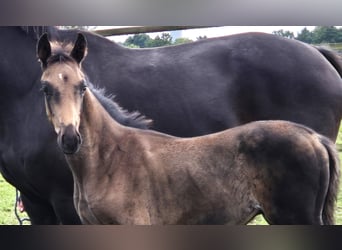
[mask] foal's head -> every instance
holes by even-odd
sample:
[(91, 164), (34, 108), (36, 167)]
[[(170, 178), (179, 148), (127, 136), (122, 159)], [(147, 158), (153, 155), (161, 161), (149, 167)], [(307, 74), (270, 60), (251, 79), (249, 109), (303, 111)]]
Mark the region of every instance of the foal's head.
[(78, 151), (82, 141), (79, 133), (80, 115), (82, 107), (83, 97), (86, 90), (86, 86), (85, 77), (81, 69), (81, 63), (86, 53), (87, 46), (85, 37), (81, 34), (79, 34), (73, 48), (69, 54), (61, 52), (52, 53), (51, 46), (46, 33), (39, 40), (37, 48), (37, 53), (41, 63), (43, 72), (41, 77), (42, 89), (45, 95), (45, 102), (47, 115), (53, 126), (58, 136), (57, 141), (60, 148), (67, 154), (72, 154)]

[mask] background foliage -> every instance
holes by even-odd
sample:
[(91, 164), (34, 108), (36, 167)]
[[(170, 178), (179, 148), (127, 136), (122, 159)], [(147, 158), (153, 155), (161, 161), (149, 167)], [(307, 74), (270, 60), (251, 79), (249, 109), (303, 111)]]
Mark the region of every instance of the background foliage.
[(330, 44), (331, 47), (337, 51), (341, 53), (342, 53), (342, 28), (338, 28), (334, 26), (317, 26), (313, 29), (315, 30), (310, 31), (306, 28), (305, 28), (295, 36), (292, 31), (285, 31), (281, 29), (277, 31), (273, 31), (272, 33), (276, 35), (282, 36), (287, 38), (294, 39), (307, 43), (312, 44), (318, 45), (319, 44)]

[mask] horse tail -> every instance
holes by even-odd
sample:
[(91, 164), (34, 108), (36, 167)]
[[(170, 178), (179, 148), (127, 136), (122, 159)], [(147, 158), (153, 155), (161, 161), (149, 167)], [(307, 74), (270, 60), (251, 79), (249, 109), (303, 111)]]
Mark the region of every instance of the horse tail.
[(338, 153), (335, 144), (325, 137), (321, 136), (320, 141), (326, 149), (328, 153), (329, 157), (329, 181), (327, 193), (323, 209), (323, 215), (322, 213), (323, 220), (324, 225), (330, 225), (334, 224), (334, 212), (337, 199), (337, 195), (339, 188), (340, 166), (340, 162)]
[(342, 79), (342, 58), (336, 53), (329, 49), (328, 48), (315, 46), (315, 47), (329, 62), (336, 70)]

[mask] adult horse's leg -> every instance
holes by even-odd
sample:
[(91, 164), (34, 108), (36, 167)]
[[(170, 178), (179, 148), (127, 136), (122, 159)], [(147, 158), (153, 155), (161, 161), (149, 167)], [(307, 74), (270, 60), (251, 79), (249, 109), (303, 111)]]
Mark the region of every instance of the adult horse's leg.
[(82, 224), (73, 206), (73, 201), (72, 197), (64, 197), (57, 194), (52, 200), (52, 204), (45, 202), (45, 200), (34, 198), (31, 196), (27, 196), (21, 192), (21, 196), (25, 209), (31, 220), (31, 224), (36, 225), (45, 225), (66, 224), (73, 225)]
[(32, 226), (33, 225), (48, 225), (59, 224), (58, 218), (56, 216), (53, 209), (50, 204), (46, 203), (44, 200), (33, 198), (33, 197), (22, 192), (21, 193), (21, 198), (24, 205), (25, 210), (30, 218)]
[(82, 224), (80, 219), (75, 210), (73, 196), (67, 196), (57, 192), (53, 196), (53, 202), (52, 200), (54, 210), (57, 217), (61, 224), (66, 224), (73, 225)]

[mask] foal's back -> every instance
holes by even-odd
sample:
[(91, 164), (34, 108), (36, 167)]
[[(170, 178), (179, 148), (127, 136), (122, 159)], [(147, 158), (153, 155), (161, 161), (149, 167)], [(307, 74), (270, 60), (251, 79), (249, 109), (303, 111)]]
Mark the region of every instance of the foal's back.
[(271, 224), (315, 224), (332, 223), (334, 205), (338, 185), (339, 165), (337, 154), (332, 142), (316, 133), (310, 129), (298, 124), (282, 121), (261, 121), (251, 123), (221, 132), (205, 136), (184, 139), (166, 136), (156, 133), (147, 131), (138, 136), (143, 139), (146, 155), (145, 162), (149, 169), (150, 183), (147, 194), (148, 198), (152, 203), (150, 214), (154, 219), (150, 222), (166, 224), (242, 224), (246, 223), (259, 213), (263, 213), (267, 221)]

